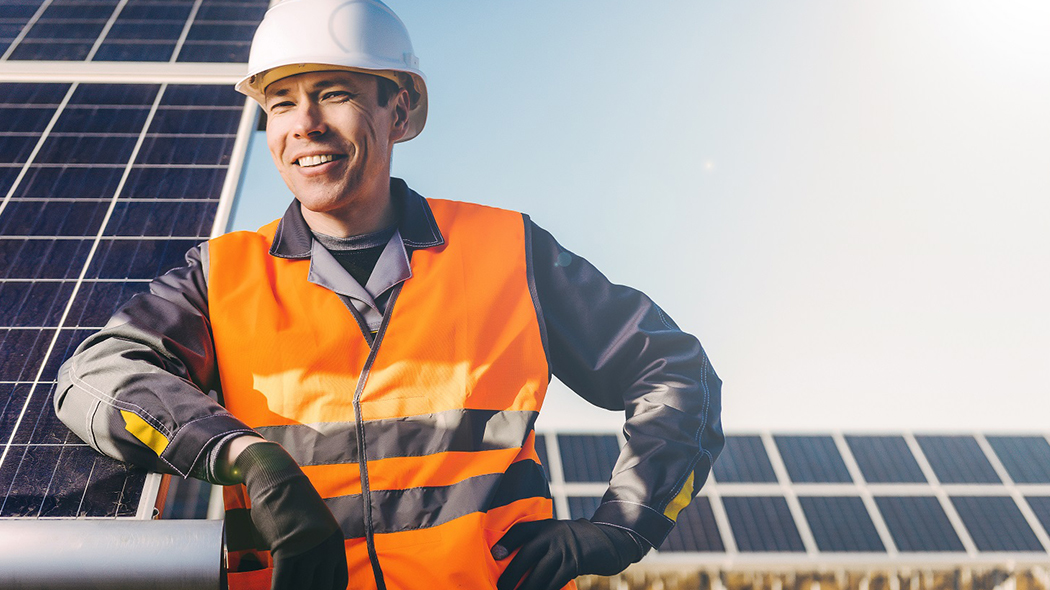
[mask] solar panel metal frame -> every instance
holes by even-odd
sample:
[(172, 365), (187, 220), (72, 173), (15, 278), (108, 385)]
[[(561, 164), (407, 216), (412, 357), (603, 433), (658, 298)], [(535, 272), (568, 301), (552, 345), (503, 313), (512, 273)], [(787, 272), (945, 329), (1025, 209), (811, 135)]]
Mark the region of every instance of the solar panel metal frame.
[[(228, 87), (240, 78), (243, 64), (208, 64), (202, 67), (198, 64), (128, 64), (112, 62), (106, 63), (66, 63), (43, 61), (24, 62), (12, 61), (0, 61), (0, 83), (39, 83), (54, 82), (75, 84), (86, 83), (117, 84), (220, 84)], [(213, 236), (224, 233), (233, 200), (237, 190), (249, 138), (255, 123), (256, 107), (246, 99), (240, 107), (236, 134), (217, 205), (216, 212), (209, 234)], [(151, 519), (158, 515), (162, 509), (169, 480), (168, 476), (150, 472), (146, 477), (134, 517), (120, 516), (115, 518)], [(1, 194), (0, 213), (11, 202), (18, 179), (25, 172), (20, 172)], [(55, 110), (51, 126), (40, 134), (37, 144), (42, 145), (65, 105)], [(10, 449), (9, 440), (1, 441), (5, 455)], [(27, 160), (19, 169), (27, 171), (34, 160)], [(144, 124), (140, 133), (145, 134), (147, 130)], [(17, 428), (12, 429), (11, 438), (15, 436)], [(33, 381), (39, 381), (40, 374)]]

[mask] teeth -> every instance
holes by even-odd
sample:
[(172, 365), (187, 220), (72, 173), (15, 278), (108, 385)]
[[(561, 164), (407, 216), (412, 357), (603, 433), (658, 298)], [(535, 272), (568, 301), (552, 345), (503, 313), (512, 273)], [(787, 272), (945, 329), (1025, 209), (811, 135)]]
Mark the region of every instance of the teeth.
[(303, 167), (310, 167), (315, 166), (335, 160), (334, 159), (334, 155), (328, 154), (324, 155), (306, 156), (298, 159), (298, 164)]

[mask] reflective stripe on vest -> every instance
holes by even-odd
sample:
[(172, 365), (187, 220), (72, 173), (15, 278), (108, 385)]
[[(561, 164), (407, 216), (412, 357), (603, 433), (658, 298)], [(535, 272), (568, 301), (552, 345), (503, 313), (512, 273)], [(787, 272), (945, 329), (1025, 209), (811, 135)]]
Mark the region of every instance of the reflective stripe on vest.
[[(515, 522), (552, 517), (552, 502), (534, 447), (533, 425), (545, 394), (548, 370), (535, 308), (528, 283), (523, 219), (521, 214), (462, 203), (428, 200), (446, 244), (412, 252), (412, 275), (391, 298), (375, 349), (371, 351), (355, 320), (335, 293), (307, 281), (310, 260), (281, 259), (268, 254), (277, 222), (254, 232), (235, 232), (210, 242), (209, 306), (225, 403), (231, 412), (271, 440), (278, 441), (296, 458), (342, 525), (346, 539), (351, 588), (405, 588), (426, 579), (429, 587), (492, 587), (506, 562), (494, 563), (488, 549)], [(244, 510), (243, 487), (232, 489), (227, 507)]]

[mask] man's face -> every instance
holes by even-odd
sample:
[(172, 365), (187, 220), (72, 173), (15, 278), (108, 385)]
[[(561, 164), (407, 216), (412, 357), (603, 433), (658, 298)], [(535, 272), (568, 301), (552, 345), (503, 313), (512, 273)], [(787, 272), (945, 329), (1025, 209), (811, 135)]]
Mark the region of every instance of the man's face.
[(375, 76), (347, 71), (324, 71), (300, 74), (276, 81), (265, 89), (265, 106), (268, 116), (266, 133), (268, 146), (280, 174), (297, 199), (310, 211), (332, 215), (352, 211), (356, 208), (380, 206), (367, 200), (387, 191), (389, 178), (390, 146), (402, 134), (397, 125), (400, 95), (393, 96), (383, 108), (377, 102), (378, 87)]

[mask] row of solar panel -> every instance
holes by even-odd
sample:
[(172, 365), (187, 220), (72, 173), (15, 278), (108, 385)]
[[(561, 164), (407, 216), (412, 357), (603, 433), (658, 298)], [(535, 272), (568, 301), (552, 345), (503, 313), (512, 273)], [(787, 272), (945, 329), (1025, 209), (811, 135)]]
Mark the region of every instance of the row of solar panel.
[(13, 0), (0, 5), (0, 54), (11, 60), (171, 61), (188, 62), (211, 62), (242, 63), (247, 61), (251, 38), (268, 5), (268, 0), (209, 1), (179, 0), (28, 0)]
[[(781, 553), (806, 552), (805, 546), (786, 499), (778, 496), (724, 496), (720, 498), (737, 551), (745, 553)], [(883, 553), (887, 550), (861, 497), (846, 496), (799, 496), (798, 501), (818, 551), (830, 553)], [(875, 496), (874, 501), (897, 551), (907, 553), (964, 552), (965, 548), (938, 499), (932, 496)], [(983, 552), (1046, 552), (1013, 498), (1004, 496), (952, 496), (949, 502), (962, 521), (977, 550)], [(721, 553), (727, 551), (709, 497), (699, 496), (680, 514), (675, 527), (659, 550), (663, 552)], [(569, 518), (588, 518), (598, 506), (600, 498), (591, 496), (569, 496)], [(1031, 496), (1024, 499), (1045, 530), (1050, 528), (1050, 496)]]
[[(6, 198), (0, 208), (0, 377), (0, 442), (4, 443), (0, 471), (0, 517), (102, 517), (134, 516), (146, 473), (99, 455), (70, 433), (55, 417), (51, 406), (58, 366), (127, 299), (147, 288), (148, 280), (181, 263), (185, 251), (209, 235), (245, 98), (222, 86), (157, 85), (51, 84), (0, 84), (0, 196)], [(130, 161), (140, 135), (143, 140), (134, 163)], [(171, 166), (172, 162), (207, 163)]]
[[(976, 438), (972, 436), (918, 435), (914, 438), (940, 484), (999, 484), (1003, 482)], [(909, 483), (929, 483), (905, 437), (898, 435), (868, 436), (845, 435), (845, 442), (863, 477), (863, 483), (874, 484)], [(803, 436), (775, 435), (772, 439), (791, 483), (854, 483), (833, 436)], [(612, 435), (558, 435), (565, 482), (603, 482), (608, 480), (619, 451), (616, 437)], [(1050, 484), (1050, 443), (1042, 436), (984, 436), (1014, 484)], [(725, 447), (713, 468), (714, 481), (721, 483), (780, 483), (761, 436), (728, 436)]]

